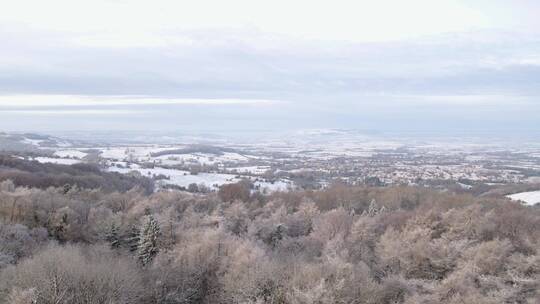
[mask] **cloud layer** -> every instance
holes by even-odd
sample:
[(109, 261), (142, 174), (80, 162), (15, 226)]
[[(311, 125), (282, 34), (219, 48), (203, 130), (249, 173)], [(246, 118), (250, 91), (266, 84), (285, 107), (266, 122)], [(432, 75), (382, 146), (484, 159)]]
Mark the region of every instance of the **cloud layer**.
[[(27, 0), (9, 7), (0, 16), (0, 110), (0, 128), (27, 130), (45, 127), (50, 129), (77, 128), (70, 116), (88, 116), (87, 129), (103, 114), (100, 125), (132, 130), (136, 125), (128, 119), (146, 118), (137, 122), (158, 129), (176, 128), (180, 125), (205, 126), (212, 124), (231, 128), (314, 127), (344, 127), (388, 130), (413, 129), (500, 129), (502, 124), (519, 132), (539, 132), (536, 121), (540, 121), (540, 36), (533, 26), (538, 22), (530, 12), (540, 8), (532, 1), (515, 2), (510, 8), (506, 2), (461, 1), (442, 1), (436, 6), (430, 1), (411, 1), (408, 5), (391, 2), (375, 5), (352, 0), (334, 4), (300, 1), (291, 6), (278, 3), (254, 6), (251, 1), (233, 1), (226, 6), (207, 3), (193, 5), (177, 2), (97, 1), (80, 7), (69, 1), (36, 2)], [(46, 121), (46, 113), (55, 116), (62, 114), (67, 118)], [(520, 25), (512, 22), (518, 15), (522, 19)], [(31, 116), (42, 116), (40, 124)], [(64, 5), (64, 11), (57, 11), (58, 5)], [(8, 119), (16, 114), (21, 119)]]

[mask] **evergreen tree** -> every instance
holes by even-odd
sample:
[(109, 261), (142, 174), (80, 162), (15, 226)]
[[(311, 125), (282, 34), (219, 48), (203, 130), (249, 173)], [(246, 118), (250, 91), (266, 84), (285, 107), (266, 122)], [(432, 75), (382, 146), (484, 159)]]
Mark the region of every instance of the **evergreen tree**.
[(130, 231), (126, 241), (126, 244), (130, 252), (134, 252), (138, 250), (139, 240), (140, 242), (140, 231), (138, 227), (134, 225), (133, 224)]
[(109, 242), (110, 246), (115, 249), (120, 247), (121, 242), (119, 232), (119, 227), (113, 222), (110, 227), (105, 237), (106, 241)]
[(158, 241), (161, 234), (161, 231), (158, 223), (151, 214), (150, 216), (149, 214), (148, 219), (144, 225), (142, 230), (139, 236), (138, 249), (137, 253), (139, 261), (143, 266), (148, 265), (157, 254), (159, 251)]
[(372, 199), (368, 208), (368, 209), (363, 211), (361, 215), (362, 216), (366, 216), (373, 217), (383, 213), (386, 212), (386, 207), (384, 206), (382, 206), (379, 208), (377, 203), (375, 199)]
[(386, 209), (383, 205), (380, 209), (375, 199), (372, 199), (368, 208), (367, 211), (365, 209), (362, 213), (361, 216), (366, 216), (373, 217), (377, 215), (386, 211)]
[(368, 215), (371, 216), (375, 216), (378, 212), (378, 207), (375, 199), (372, 199), (368, 208)]
[(73, 187), (69, 184), (65, 184), (63, 187), (63, 194), (67, 194), (72, 188)]

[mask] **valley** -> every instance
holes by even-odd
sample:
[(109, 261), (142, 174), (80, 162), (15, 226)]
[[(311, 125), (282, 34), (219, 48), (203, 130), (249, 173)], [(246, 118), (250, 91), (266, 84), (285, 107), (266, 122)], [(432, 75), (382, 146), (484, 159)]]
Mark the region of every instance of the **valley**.
[(267, 193), (278, 191), (321, 189), (335, 183), (351, 185), (384, 186), (401, 185), (431, 187), (444, 191), (467, 192), (477, 195), (494, 193), (511, 194), (518, 192), (540, 189), (540, 146), (534, 144), (511, 146), (503, 141), (494, 141), (490, 144), (471, 144), (466, 141), (460, 143), (439, 141), (416, 141), (369, 137), (345, 131), (321, 130), (294, 134), (286, 140), (264, 139), (252, 142), (197, 140), (178, 139), (178, 143), (145, 141), (113, 144), (98, 141), (85, 141), (32, 134), (3, 134), (4, 150), (17, 157), (38, 162), (70, 165), (78, 163), (95, 164), (104, 171), (116, 172), (126, 175), (146, 177), (154, 181), (157, 191), (161, 189), (172, 189), (194, 192), (208, 192), (217, 191), (221, 185), (244, 181), (249, 183), (252, 190)]

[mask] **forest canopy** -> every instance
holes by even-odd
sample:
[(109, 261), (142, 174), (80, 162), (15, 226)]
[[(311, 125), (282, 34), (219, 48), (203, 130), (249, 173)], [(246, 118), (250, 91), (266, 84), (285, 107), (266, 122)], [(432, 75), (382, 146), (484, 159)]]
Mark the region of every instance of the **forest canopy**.
[[(247, 194), (241, 185), (228, 187), (219, 193), (195, 194), (177, 191), (164, 191), (148, 194), (140, 186), (128, 191), (106, 191), (102, 188), (19, 186), (9, 179), (0, 184), (0, 302), (5, 303), (493, 303), (537, 303), (540, 295), (540, 208), (521, 205), (507, 200), (441, 192), (418, 187), (355, 187), (336, 185), (320, 191), (301, 191), (264, 195), (257, 193)], [(74, 167), (73, 177), (86, 169)], [(12, 166), (23, 172), (33, 169)], [(61, 170), (51, 165), (50, 170)]]

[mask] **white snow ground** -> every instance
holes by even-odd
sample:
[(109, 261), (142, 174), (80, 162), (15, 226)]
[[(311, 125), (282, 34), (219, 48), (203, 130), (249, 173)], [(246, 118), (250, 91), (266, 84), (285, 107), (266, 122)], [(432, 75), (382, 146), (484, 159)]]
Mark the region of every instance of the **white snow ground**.
[(46, 157), (37, 157), (32, 160), (35, 160), (41, 163), (52, 163), (57, 164), (70, 165), (78, 163), (82, 162), (81, 161), (76, 159), (56, 158)]
[(154, 175), (164, 175), (170, 179), (166, 179), (160, 180), (159, 183), (176, 185), (186, 187), (193, 183), (198, 184), (203, 184), (209, 187), (216, 189), (218, 186), (229, 183), (234, 183), (240, 181), (235, 175), (214, 173), (200, 173), (196, 175), (192, 175), (187, 171), (171, 169), (161, 168), (158, 167), (149, 169), (139, 168), (135, 169), (129, 168), (125, 168), (109, 167), (109, 171), (117, 172), (125, 174), (134, 171), (138, 171), (144, 176), (152, 177)]
[[(242, 177), (234, 174), (210, 173), (199, 173), (195, 175), (192, 175), (187, 171), (157, 167), (153, 168), (119, 168), (114, 166), (110, 166), (108, 171), (126, 174), (132, 171), (138, 171), (141, 175), (149, 177), (156, 175), (163, 175), (169, 178), (167, 179), (162, 179), (157, 181), (157, 184), (166, 185), (176, 185), (186, 187), (193, 183), (198, 184), (203, 184), (210, 188), (217, 190), (219, 186), (224, 184), (235, 183), (239, 181), (243, 178), (251, 178), (247, 176)], [(255, 181), (254, 184), (259, 190), (266, 192), (285, 191), (292, 186), (290, 181), (282, 179), (272, 183), (265, 181)]]
[(87, 154), (87, 153), (77, 150), (59, 150), (55, 152), (54, 155), (59, 157), (62, 158), (74, 158), (81, 159), (88, 155)]
[(506, 196), (513, 200), (520, 201), (524, 202), (524, 204), (532, 206), (538, 203), (540, 203), (540, 191), (531, 191), (527, 192), (523, 192), (509, 195)]

